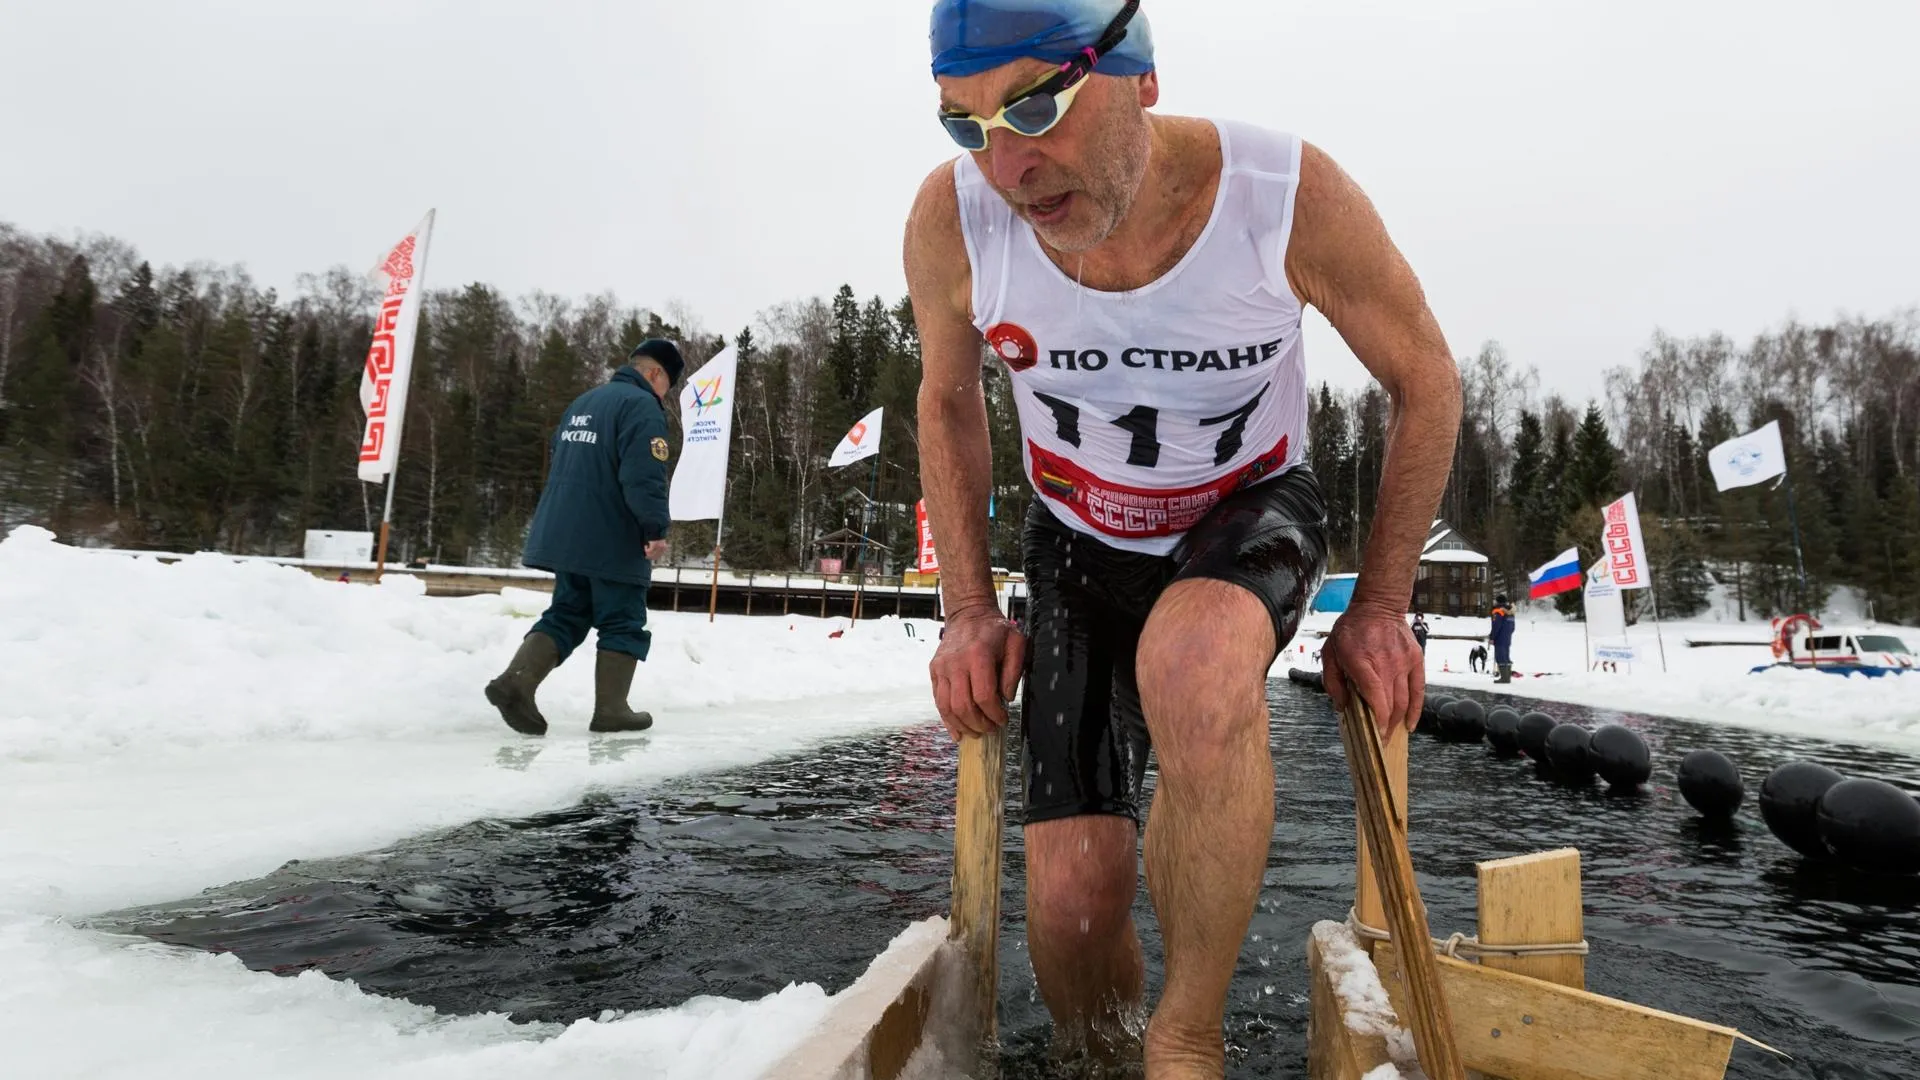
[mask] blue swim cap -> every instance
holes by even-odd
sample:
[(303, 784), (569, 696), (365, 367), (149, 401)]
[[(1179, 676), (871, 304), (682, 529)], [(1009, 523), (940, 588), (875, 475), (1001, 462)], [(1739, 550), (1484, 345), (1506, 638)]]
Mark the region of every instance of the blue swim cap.
[[(933, 75), (961, 77), (989, 70), (1022, 57), (1060, 64), (1093, 45), (1124, 6), (1124, 0), (937, 0), (932, 11), (930, 36)], [(1127, 25), (1124, 40), (1101, 59), (1094, 70), (1104, 75), (1127, 76), (1144, 74), (1154, 68), (1151, 32), (1144, 12), (1136, 11)]]

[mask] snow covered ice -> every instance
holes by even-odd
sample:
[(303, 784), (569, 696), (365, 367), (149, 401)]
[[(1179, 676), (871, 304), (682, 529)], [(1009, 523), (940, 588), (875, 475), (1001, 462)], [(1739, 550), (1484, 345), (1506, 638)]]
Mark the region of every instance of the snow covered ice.
[(93, 912), (190, 896), (207, 887), (263, 874), (288, 861), (366, 851), (437, 827), (567, 807), (593, 789), (629, 787), (690, 772), (743, 766), (835, 737), (932, 721), (926, 669), (938, 631), (885, 618), (828, 638), (845, 620), (654, 613), (655, 649), (636, 677), (632, 701), (656, 714), (655, 730), (628, 739), (587, 736), (593, 664), (574, 658), (541, 689), (552, 733), (535, 741), (508, 732), (481, 694), (545, 602), (542, 593), (429, 600), (417, 579), (393, 575), (378, 589), (324, 581), (301, 570), (203, 555), (175, 564), (72, 549), (37, 527), (19, 527), (0, 542), (0, 970), (0, 1036), (11, 1075), (39, 1077), (407, 1076), (756, 1077), (812, 1026), (831, 1000), (819, 986), (794, 986), (754, 1003), (700, 998), (674, 1010), (553, 1025), (511, 1023), (503, 1016), (450, 1017), (310, 972), (293, 979), (247, 970), (235, 959), (105, 935), (74, 925)]
[[(631, 738), (588, 737), (592, 666), (575, 658), (541, 688), (552, 733), (538, 741), (509, 733), (480, 694), (544, 605), (545, 595), (520, 590), (456, 600), (426, 598), (420, 580), (395, 574), (380, 588), (342, 585), (294, 568), (205, 554), (174, 563), (73, 549), (39, 528), (19, 527), (0, 542), (0, 971), (0, 1075), (31, 1077), (590, 1077), (757, 1078), (825, 1015), (833, 1001), (820, 986), (796, 985), (754, 1002), (698, 998), (672, 1010), (596, 1017), (566, 1025), (513, 1023), (502, 1015), (451, 1016), (311, 972), (290, 978), (248, 970), (236, 959), (87, 930), (89, 914), (189, 897), (209, 887), (262, 875), (289, 861), (369, 851), (436, 828), (565, 808), (595, 789), (628, 789), (697, 771), (741, 767), (834, 738), (934, 721), (925, 668), (938, 636), (932, 624), (873, 619), (832, 640), (845, 620), (654, 613), (654, 654), (638, 671), (632, 701), (657, 717), (653, 731)], [(1746, 674), (1770, 657), (1765, 647), (1686, 649), (1684, 635), (1764, 637), (1764, 624), (1666, 624), (1670, 675), (1660, 676), (1649, 627), (1634, 628), (1648, 658), (1632, 675), (1582, 674), (1580, 625), (1523, 615), (1514, 650), (1524, 678), (1501, 690), (1840, 739), (1920, 746), (1920, 676), (1866, 680), (1808, 673)], [(1491, 680), (1464, 672), (1470, 642), (1435, 639), (1428, 650), (1432, 683), (1492, 688)], [(1308, 666), (1330, 619), (1316, 615), (1275, 667)], [(1484, 631), (1484, 620), (1434, 620), (1435, 633)]]
[[(1662, 626), (1667, 670), (1662, 672), (1659, 639), (1646, 621), (1629, 629), (1640, 658), (1628, 672), (1585, 671), (1587, 646), (1582, 623), (1562, 619), (1549, 605), (1527, 605), (1520, 609), (1513, 646), (1515, 680), (1498, 686), (1489, 674), (1470, 671), (1469, 650), (1488, 633), (1487, 618), (1428, 617), (1433, 636), (1428, 643), (1426, 673), (1429, 690), (1464, 689), (1735, 726), (1833, 741), (1882, 745), (1910, 751), (1920, 750), (1920, 673), (1873, 678), (1808, 671), (1770, 671), (1754, 674), (1752, 668), (1773, 663), (1767, 620), (1669, 621)], [(1318, 669), (1313, 655), (1325, 642), (1316, 634), (1331, 629), (1335, 616), (1318, 612), (1307, 616), (1295, 641), (1280, 656), (1270, 674), (1284, 678), (1289, 668)], [(1887, 631), (1920, 648), (1920, 629), (1887, 626)], [(1687, 639), (1754, 644), (1688, 647)], [(1448, 640), (1438, 635), (1470, 635), (1474, 640)], [(1829, 621), (1855, 623), (1865, 620), (1840, 617)]]

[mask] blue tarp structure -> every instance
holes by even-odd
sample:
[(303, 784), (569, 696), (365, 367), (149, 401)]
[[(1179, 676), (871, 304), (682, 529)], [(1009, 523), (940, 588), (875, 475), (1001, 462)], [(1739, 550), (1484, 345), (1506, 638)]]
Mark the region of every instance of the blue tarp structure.
[(1310, 603), (1310, 610), (1316, 612), (1340, 613), (1345, 611), (1349, 605), (1357, 574), (1328, 575)]

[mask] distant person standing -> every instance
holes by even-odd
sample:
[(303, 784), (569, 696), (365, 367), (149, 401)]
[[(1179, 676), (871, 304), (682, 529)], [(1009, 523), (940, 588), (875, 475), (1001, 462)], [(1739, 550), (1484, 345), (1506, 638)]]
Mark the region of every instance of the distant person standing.
[(1429, 633), (1429, 628), (1422, 613), (1416, 612), (1413, 617), (1411, 628), (1412, 633), (1423, 655), (1425, 654)]
[(664, 399), (683, 372), (683, 359), (674, 343), (651, 338), (638, 345), (606, 384), (582, 394), (567, 408), (552, 439), (549, 475), (533, 519), (523, 564), (555, 574), (553, 602), (522, 642), (508, 669), (486, 686), (486, 696), (511, 728), (527, 735), (543, 735), (548, 727), (535, 702), (536, 687), (583, 642), (589, 626), (598, 631), (594, 707), (590, 732), (644, 731), (653, 724), (650, 714), (631, 710), (627, 698), (637, 662), (647, 657), (646, 600), (652, 577), (651, 561), (665, 555), (669, 525), (668, 446)]
[(1504, 593), (1496, 596), (1491, 615), (1491, 628), (1489, 638), (1494, 650), (1494, 660), (1498, 673), (1495, 682), (1509, 684), (1512, 680), (1511, 643), (1515, 625), (1508, 598)]

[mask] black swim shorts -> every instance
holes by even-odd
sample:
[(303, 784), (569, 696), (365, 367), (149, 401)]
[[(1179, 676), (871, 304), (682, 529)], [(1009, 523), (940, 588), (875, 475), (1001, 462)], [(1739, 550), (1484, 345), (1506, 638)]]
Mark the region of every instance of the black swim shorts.
[(1065, 527), (1037, 499), (1030, 508), (1024, 534), (1024, 568), (1029, 590), (1027, 631), (1029, 650), (1022, 703), (1024, 819), (1028, 823), (1085, 814), (1124, 815), (1138, 820), (1149, 741), (1135, 677), (1135, 652), (1147, 617), (1164, 588), (1180, 579), (1215, 579), (1237, 584), (1263, 600), (1273, 621), (1276, 655), (1292, 638), (1326, 563), (1326, 508), (1316, 477), (1300, 466), (1222, 500), (1167, 557), (1123, 551)]

